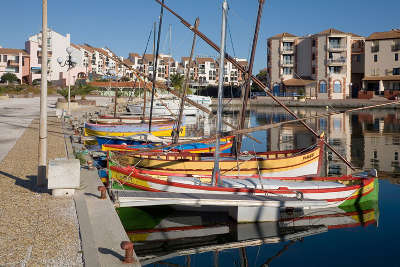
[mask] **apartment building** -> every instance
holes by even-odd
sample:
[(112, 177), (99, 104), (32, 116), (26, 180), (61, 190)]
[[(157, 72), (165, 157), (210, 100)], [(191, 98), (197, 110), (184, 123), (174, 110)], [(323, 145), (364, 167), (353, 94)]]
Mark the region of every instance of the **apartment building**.
[(352, 56), (353, 51), (351, 46), (356, 42), (363, 42), (363, 37), (351, 33), (347, 33), (334, 29), (329, 29), (319, 33), (302, 37), (287, 33), (278, 34), (268, 39), (267, 44), (268, 49), (267, 58), (270, 81), (270, 86), (275, 96), (289, 96), (304, 95), (311, 98), (328, 99), (345, 99), (351, 97), (351, 88), (352, 82), (351, 78)]
[(376, 95), (384, 95), (389, 98), (393, 96), (393, 97), (398, 95), (400, 91), (400, 62), (399, 58), (400, 50), (400, 29), (392, 29), (394, 30), (383, 32), (376, 32), (367, 37), (365, 43), (365, 76), (363, 80), (363, 88), (368, 91), (372, 92)]
[(30, 62), (29, 64), (30, 59), (29, 55), (26, 51), (21, 49), (5, 48), (0, 48), (0, 79), (3, 74), (7, 73), (11, 73), (15, 74), (20, 81), (20, 83), (27, 83), (29, 80), (30, 69), (29, 71)]

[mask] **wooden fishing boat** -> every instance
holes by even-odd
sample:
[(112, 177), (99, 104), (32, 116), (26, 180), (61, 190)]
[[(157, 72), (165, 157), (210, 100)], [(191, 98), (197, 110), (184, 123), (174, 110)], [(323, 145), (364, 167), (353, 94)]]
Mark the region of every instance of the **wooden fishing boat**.
[(370, 174), (364, 173), (358, 176), (351, 175), (338, 177), (282, 177), (274, 179), (260, 177), (256, 178), (252, 177), (235, 177), (235, 178), (220, 176), (218, 180), (218, 185), (213, 185), (209, 176), (189, 176), (157, 175), (144, 172), (140, 169), (133, 167), (121, 167), (108, 163), (109, 179), (117, 180), (121, 184), (133, 188), (141, 190), (157, 192), (194, 193), (221, 194), (230, 194), (270, 196), (292, 197), (296, 197), (300, 199), (319, 200), (327, 201), (327, 207), (334, 206), (338, 206), (348, 201), (363, 197), (374, 191), (374, 184), (375, 178)]
[[(85, 127), (84, 132), (85, 136), (131, 136), (135, 135), (148, 133), (148, 124), (140, 123), (142, 124), (127, 124), (121, 123), (107, 124), (103, 124), (85, 123)], [(171, 136), (173, 129), (173, 124), (160, 123), (153, 125), (151, 133), (155, 136)], [(180, 136), (185, 136), (186, 130), (185, 126), (183, 126), (180, 132)]]
[[(139, 116), (125, 115), (121, 115), (117, 117), (109, 116), (103, 115), (105, 116), (99, 116), (98, 118), (94, 118), (90, 119), (91, 124), (92, 123), (109, 124), (121, 123), (134, 124), (149, 123), (149, 119), (148, 117), (144, 118), (144, 120)], [(172, 124), (175, 122), (172, 118), (168, 117), (153, 117), (152, 120), (152, 124)]]
[[(289, 177), (318, 175), (321, 167), (323, 155), (323, 144), (320, 139), (316, 144), (306, 149), (300, 150), (294, 150), (262, 152), (242, 154), (237, 158), (230, 154), (222, 153), (219, 167), (222, 175), (237, 175), (242, 176), (254, 175), (266, 177)], [(112, 160), (117, 160), (120, 164), (125, 166), (132, 165), (143, 168), (160, 171), (173, 174), (200, 175), (211, 175), (214, 167), (214, 157), (213, 153), (201, 153), (195, 154), (191, 153), (179, 152), (159, 153), (161, 152), (146, 152), (138, 154), (120, 154), (114, 153), (110, 154)]]
[[(106, 144), (102, 144), (102, 151), (119, 151), (126, 152), (137, 151), (141, 149), (149, 149), (154, 148), (155, 153), (156, 152), (166, 151), (171, 152), (177, 152), (200, 153), (206, 153), (215, 151), (215, 144), (212, 142), (202, 142), (195, 142), (190, 144), (186, 144), (172, 147), (164, 147), (161, 149), (156, 149), (164, 143), (145, 143), (133, 145), (128, 145)], [(226, 153), (229, 153), (233, 143), (233, 136), (222, 138), (221, 137), (220, 150)]]

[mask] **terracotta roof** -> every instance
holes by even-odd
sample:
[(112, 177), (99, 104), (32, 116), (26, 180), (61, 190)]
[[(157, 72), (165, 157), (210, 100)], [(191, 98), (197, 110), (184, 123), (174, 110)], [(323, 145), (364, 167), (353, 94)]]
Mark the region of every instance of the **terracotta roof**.
[(133, 58), (136, 57), (140, 57), (138, 53), (129, 53), (128, 56)]
[(246, 61), (237, 61), (239, 65), (243, 66), (247, 66), (248, 64), (248, 62)]
[(181, 57), (181, 62), (184, 62), (189, 60), (189, 57)]
[(143, 63), (153, 62), (153, 54), (144, 54), (143, 59)]
[(381, 81), (379, 80), (386, 81), (400, 81), (400, 75), (390, 75), (386, 76), (365, 76), (363, 79), (363, 80), (368, 81)]
[(71, 46), (79, 50), (82, 48), (80, 46), (73, 43), (71, 43)]
[(199, 64), (204, 64), (206, 62), (215, 62), (215, 60), (213, 58), (209, 57), (196, 57), (195, 61)]
[(298, 36), (285, 32), (283, 33), (277, 34), (269, 38), (270, 39), (275, 39), (280, 38), (278, 39), (285, 37), (296, 37)]
[(131, 66), (135, 64), (130, 60), (128, 59), (124, 59), (123, 62), (124, 63), (127, 65)]
[(353, 37), (357, 37), (361, 38), (364, 36), (360, 36), (360, 35), (349, 32), (347, 34), (352, 36)]
[(92, 47), (93, 49), (101, 54), (102, 54), (108, 57), (109, 55), (108, 54), (104, 49), (100, 48)]
[(400, 29), (392, 29), (394, 30), (383, 32), (375, 32), (371, 34), (371, 35), (366, 38), (367, 41), (374, 40), (394, 39), (400, 39)]
[(8, 54), (19, 55), (17, 54), (21, 53), (26, 56), (30, 55), (24, 50), (22, 49), (5, 48), (0, 48), (0, 54)]
[(311, 80), (299, 79), (291, 78), (293, 79), (284, 80), (283, 83), (286, 86), (305, 86), (316, 82), (315, 80)]
[(79, 46), (86, 50), (92, 53), (94, 52), (94, 49), (92, 47), (85, 44), (83, 46), (82, 44)]
[(326, 30), (325, 30), (319, 33), (316, 34), (319, 35), (324, 35), (339, 34), (348, 34), (346, 33), (341, 31), (333, 28), (331, 28)]

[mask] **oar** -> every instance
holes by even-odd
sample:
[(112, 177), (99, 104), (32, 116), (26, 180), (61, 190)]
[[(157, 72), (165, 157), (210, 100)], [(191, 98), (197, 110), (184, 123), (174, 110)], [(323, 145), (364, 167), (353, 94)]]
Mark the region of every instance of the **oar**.
[[(340, 111), (311, 116), (303, 118), (296, 119), (270, 124), (249, 128), (238, 130), (231, 131), (223, 133), (223, 136), (219, 136), (222, 138), (228, 136), (233, 136), (239, 134), (246, 134), (258, 131), (265, 130), (281, 126), (286, 124), (298, 122), (323, 117), (327, 117), (333, 115), (342, 114), (362, 110), (378, 107), (389, 105), (400, 104), (400, 101), (396, 101), (394, 102), (386, 103), (369, 106), (356, 108), (343, 111)], [(129, 154), (138, 154), (146, 152), (150, 152), (156, 149), (158, 150), (160, 149), (179, 146), (182, 145), (190, 144), (194, 142), (207, 142), (212, 141), (218, 138), (216, 135), (208, 138), (194, 140), (190, 140), (174, 144), (159, 146), (153, 149), (143, 149), (131, 152)]]

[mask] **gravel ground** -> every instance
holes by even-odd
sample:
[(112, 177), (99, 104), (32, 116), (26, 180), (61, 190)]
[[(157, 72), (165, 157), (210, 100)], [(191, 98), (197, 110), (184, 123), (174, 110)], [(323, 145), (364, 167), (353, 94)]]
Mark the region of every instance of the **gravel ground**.
[[(34, 120), (24, 132), (10, 152), (4, 158), (0, 164), (0, 266), (83, 266), (78, 224), (74, 202), (72, 198), (53, 198), (47, 191), (38, 189), (34, 186), (37, 172), (38, 150), (38, 120)], [(60, 123), (55, 117), (49, 117), (48, 124), (48, 159), (65, 157), (65, 145)]]

